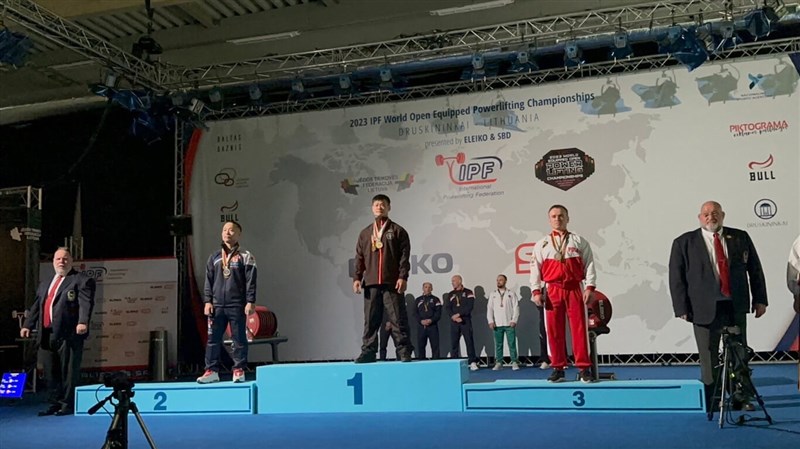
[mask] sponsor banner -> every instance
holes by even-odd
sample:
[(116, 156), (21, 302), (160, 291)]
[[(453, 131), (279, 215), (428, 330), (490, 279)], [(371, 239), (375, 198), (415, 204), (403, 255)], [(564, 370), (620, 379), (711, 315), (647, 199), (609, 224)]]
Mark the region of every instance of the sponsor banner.
[[(84, 345), (82, 367), (88, 369), (113, 370), (131, 366), (147, 366), (149, 361), (149, 332), (155, 330), (168, 330), (169, 359), (172, 364), (177, 362), (177, 263), (175, 259), (141, 259), (130, 260), (75, 261), (74, 268), (94, 278), (97, 284), (95, 303), (90, 323), (90, 333)], [(40, 279), (52, 278), (54, 271), (51, 263), (41, 263), (40, 268)]]
[[(670, 69), (382, 104), (208, 123), (194, 159), (188, 203), (193, 220), (192, 249), (196, 278), (202, 282), (206, 259), (218, 246), (222, 221), (233, 219), (243, 224), (242, 244), (259, 259), (258, 301), (278, 314), (281, 334), (289, 335), (293, 343), (280, 351), (286, 360), (352, 359), (359, 353), (363, 328), (363, 296), (352, 293), (352, 263), (358, 233), (373, 221), (369, 200), (378, 193), (391, 197), (390, 217), (408, 231), (411, 239), (410, 274), (407, 301), (421, 293), (423, 282), (432, 282), (437, 297), (451, 290), (451, 277), (459, 273), (477, 296), (474, 324), (478, 352), (491, 355), (494, 341), (484, 321), (486, 300), (501, 272), (523, 299), (518, 337), (521, 354), (538, 354), (538, 316), (531, 303), (528, 266), (532, 244), (550, 231), (546, 210), (555, 203), (569, 208), (569, 229), (590, 241), (594, 252), (598, 286), (613, 302), (612, 332), (602, 338), (602, 353), (688, 353), (697, 351), (690, 326), (674, 317), (668, 286), (668, 262), (672, 241), (680, 234), (697, 228), (700, 205), (707, 200), (720, 201), (726, 213), (724, 225), (748, 230), (761, 257), (772, 305), (785, 296), (785, 261), (782, 256), (800, 231), (800, 178), (798, 77), (786, 54), (706, 64), (692, 71)], [(789, 315), (771, 312), (748, 324), (748, 342), (757, 350), (774, 350), (791, 324)], [(449, 348), (449, 323), (444, 317), (440, 325), (441, 348)]]

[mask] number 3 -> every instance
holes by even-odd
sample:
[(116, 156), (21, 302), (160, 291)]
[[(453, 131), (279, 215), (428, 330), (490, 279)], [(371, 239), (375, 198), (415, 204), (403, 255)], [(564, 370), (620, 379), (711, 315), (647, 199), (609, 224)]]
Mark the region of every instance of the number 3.
[(576, 407), (580, 407), (584, 406), (586, 402), (584, 392), (578, 390), (573, 393), (573, 396), (577, 399), (572, 402)]

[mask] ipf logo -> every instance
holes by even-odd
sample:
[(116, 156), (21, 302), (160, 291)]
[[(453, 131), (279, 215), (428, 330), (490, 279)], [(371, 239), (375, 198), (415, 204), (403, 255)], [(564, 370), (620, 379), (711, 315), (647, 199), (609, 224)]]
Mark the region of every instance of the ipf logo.
[(447, 165), (450, 179), (452, 183), (460, 186), (469, 185), (488, 184), (496, 182), (497, 178), (492, 175), (502, 169), (503, 163), (500, 158), (493, 156), (488, 156), (472, 158), (469, 163), (466, 160), (466, 156), (463, 152), (459, 152), (455, 157), (446, 157), (440, 154), (435, 157), (435, 162), (437, 166)]

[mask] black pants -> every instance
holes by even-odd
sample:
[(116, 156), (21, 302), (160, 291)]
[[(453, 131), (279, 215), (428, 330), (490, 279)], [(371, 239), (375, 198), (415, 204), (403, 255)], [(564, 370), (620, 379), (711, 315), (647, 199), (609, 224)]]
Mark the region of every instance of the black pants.
[(378, 331), (383, 322), (383, 315), (386, 314), (387, 320), (392, 326), (392, 337), (395, 343), (398, 356), (411, 356), (413, 349), (409, 337), (409, 326), (404, 297), (392, 286), (382, 284), (368, 286), (364, 288), (365, 301), (364, 306), (364, 330), (362, 342), (362, 354), (376, 354), (378, 350)]
[(234, 364), (232, 369), (245, 369), (247, 365), (248, 348), (248, 344), (246, 332), (246, 316), (244, 310), (244, 306), (231, 306), (227, 307), (214, 307), (213, 312), (211, 326), (208, 337), (205, 356), (205, 370), (220, 371), (220, 359), (224, 333), (229, 323), (231, 330), (231, 338), (233, 342), (232, 357)]
[(463, 336), (464, 338), (469, 363), (478, 362), (475, 349), (473, 335), (473, 330), (471, 321), (471, 317), (462, 317), (462, 323), (457, 323), (451, 320), (450, 333), (452, 346), (451, 347), (451, 358), (460, 358), (460, 337)]
[(38, 356), (43, 367), (45, 379), (47, 383), (49, 394), (48, 400), (52, 404), (68, 409), (72, 409), (74, 402), (74, 392), (80, 380), (80, 371), (84, 342), (84, 337), (73, 334), (66, 338), (55, 338), (50, 327), (43, 330)]
[[(386, 360), (387, 356), (387, 351), (388, 343), (390, 336), (390, 332), (386, 328), (386, 320), (384, 319), (380, 327), (379, 332), (379, 356), (380, 360)], [(394, 347), (397, 347), (396, 342)]]
[(429, 341), (431, 346), (431, 359), (440, 359), (439, 333), (438, 324), (433, 324), (427, 327), (420, 324), (418, 324), (418, 330), (416, 350), (418, 359), (426, 359), (426, 351), (427, 341)]

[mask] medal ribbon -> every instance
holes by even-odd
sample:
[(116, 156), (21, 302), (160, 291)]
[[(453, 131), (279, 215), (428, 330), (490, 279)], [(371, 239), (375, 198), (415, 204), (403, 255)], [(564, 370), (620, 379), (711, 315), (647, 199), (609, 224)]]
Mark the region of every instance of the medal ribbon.
[[(233, 256), (238, 250), (238, 245), (233, 248), (230, 249), (230, 253), (227, 252), (225, 247), (223, 245), (223, 251), (221, 259), (222, 259), (223, 271), (223, 273), (228, 270), (228, 268), (230, 261)], [(226, 256), (227, 253), (227, 258)]]
[(564, 262), (566, 254), (565, 253), (568, 237), (569, 233), (565, 231), (564, 235), (562, 236), (559, 244), (557, 245), (555, 240), (555, 236), (556, 232), (551, 233), (551, 241), (554, 248), (556, 248), (557, 254), (560, 255), (559, 261)]
[(383, 223), (379, 230), (377, 224), (380, 218), (373, 223), (373, 230), (372, 243), (374, 248), (376, 248), (376, 242), (380, 242), (382, 238), (383, 234), (388, 223), (388, 219), (384, 219)]
[(501, 293), (499, 289), (497, 290), (500, 295), (500, 307), (503, 308), (504, 306), (504, 296), (507, 290), (505, 290), (502, 292)]

